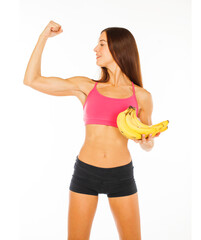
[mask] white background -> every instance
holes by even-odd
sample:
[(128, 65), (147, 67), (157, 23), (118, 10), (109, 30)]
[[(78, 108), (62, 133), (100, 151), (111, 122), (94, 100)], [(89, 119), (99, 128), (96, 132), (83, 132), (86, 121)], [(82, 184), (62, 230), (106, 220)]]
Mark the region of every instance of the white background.
[[(199, 197), (195, 197), (192, 205), (192, 189), (195, 195), (200, 186), (192, 186), (192, 175), (196, 185), (199, 168), (197, 162), (199, 155), (192, 156), (192, 146), (194, 155), (198, 148), (197, 132), (193, 134), (192, 115), (194, 123), (198, 121), (196, 104), (199, 93), (199, 85), (191, 82), (198, 80), (198, 73), (195, 69), (199, 62), (197, 45), (193, 50), (195, 54), (193, 73), (191, 75), (191, 2), (186, 0), (173, 0), (161, 1), (157, 0), (123, 1), (24, 1), (8, 1), (2, 12), (1, 29), (1, 72), (0, 105), (1, 116), (0, 123), (0, 161), (0, 195), (0, 211), (1, 239), (38, 240), (67, 239), (67, 220), (69, 195), (69, 186), (73, 171), (75, 159), (84, 141), (85, 131), (82, 106), (79, 100), (74, 96), (62, 97), (51, 96), (32, 89), (22, 84), (28, 62), (39, 36), (51, 19), (62, 26), (63, 33), (53, 38), (48, 39), (42, 56), (41, 72), (43, 76), (55, 76), (65, 78), (76, 76), (86, 76), (91, 78), (98, 79), (100, 70), (96, 63), (96, 56), (93, 50), (97, 43), (101, 31), (107, 27), (124, 27), (131, 31), (136, 40), (139, 52), (144, 87), (152, 94), (154, 107), (151, 122), (155, 124), (167, 119), (170, 121), (168, 130), (155, 139), (155, 145), (151, 152), (145, 152), (134, 141), (129, 141), (128, 145), (134, 164), (134, 172), (138, 190), (140, 209), (142, 240), (182, 240), (197, 239), (198, 233), (195, 225), (194, 237), (191, 239), (191, 230), (192, 216), (196, 219), (196, 215), (192, 215), (198, 213), (197, 205)], [(98, 205), (91, 232), (90, 240), (101, 240), (118, 239), (118, 234), (106, 195), (100, 194)], [(194, 43), (199, 43), (197, 35)], [(199, 32), (195, 26), (194, 33)], [(192, 86), (194, 86), (192, 103)]]

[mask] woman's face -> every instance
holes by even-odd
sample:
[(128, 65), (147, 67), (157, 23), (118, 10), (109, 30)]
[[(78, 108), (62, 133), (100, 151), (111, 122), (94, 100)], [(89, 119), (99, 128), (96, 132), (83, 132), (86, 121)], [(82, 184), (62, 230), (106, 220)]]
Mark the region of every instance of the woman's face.
[(106, 67), (110, 65), (110, 64), (114, 62), (114, 60), (109, 50), (107, 41), (107, 37), (105, 32), (103, 32), (100, 36), (99, 41), (98, 39), (98, 44), (94, 49), (94, 50), (96, 53), (96, 57), (99, 57), (97, 58), (96, 59), (96, 64), (101, 67)]

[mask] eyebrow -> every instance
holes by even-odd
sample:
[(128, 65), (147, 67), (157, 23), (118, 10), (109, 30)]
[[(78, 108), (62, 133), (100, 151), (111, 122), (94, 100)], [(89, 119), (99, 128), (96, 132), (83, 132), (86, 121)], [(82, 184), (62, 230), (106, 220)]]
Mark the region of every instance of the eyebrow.
[(102, 39), (99, 41), (103, 41), (107, 42), (108, 41)]

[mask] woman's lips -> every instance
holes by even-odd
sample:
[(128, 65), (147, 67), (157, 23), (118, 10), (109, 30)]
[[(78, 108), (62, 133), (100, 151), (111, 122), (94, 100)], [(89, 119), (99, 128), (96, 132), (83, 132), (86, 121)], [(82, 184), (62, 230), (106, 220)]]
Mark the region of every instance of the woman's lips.
[(96, 59), (97, 59), (101, 57), (96, 57)]

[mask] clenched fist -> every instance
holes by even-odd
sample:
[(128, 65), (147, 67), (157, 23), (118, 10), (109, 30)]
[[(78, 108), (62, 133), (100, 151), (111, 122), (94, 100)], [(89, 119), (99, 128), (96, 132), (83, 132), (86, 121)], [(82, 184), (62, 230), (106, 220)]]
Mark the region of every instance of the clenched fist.
[(54, 22), (55, 21), (50, 21), (44, 30), (40, 35), (40, 36), (47, 37), (45, 38), (53, 37), (61, 33), (62, 31), (63, 33), (63, 30), (59, 24)]

